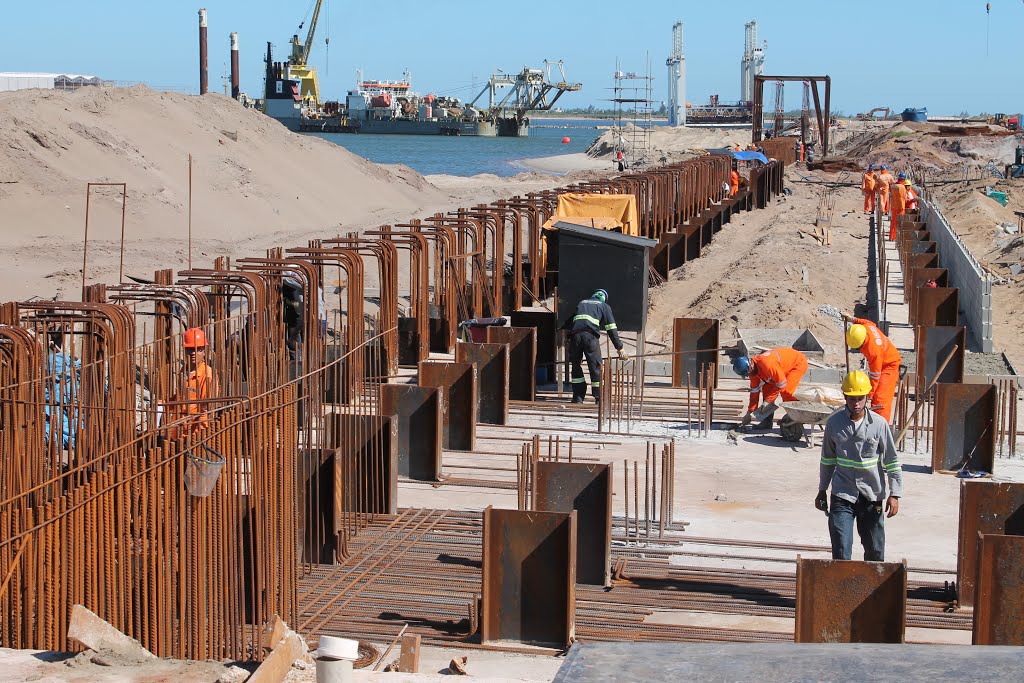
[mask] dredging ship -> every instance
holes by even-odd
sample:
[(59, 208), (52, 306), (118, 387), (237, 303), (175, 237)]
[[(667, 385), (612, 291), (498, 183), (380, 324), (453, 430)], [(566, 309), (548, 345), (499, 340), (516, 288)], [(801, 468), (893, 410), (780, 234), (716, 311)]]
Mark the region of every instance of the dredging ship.
[[(524, 68), (518, 74), (508, 75), (499, 72), (491, 76), (484, 88), (471, 102), (464, 104), (459, 99), (428, 94), (423, 96), (413, 92), (408, 72), (398, 81), (366, 80), (358, 72), (355, 89), (348, 91), (344, 102), (320, 100), (317, 71), (308, 61), (322, 1), (317, 0), (306, 40), (301, 43), (297, 34), (292, 37), (290, 59), (286, 62), (274, 62), (271, 44), (267, 43), (265, 88), (262, 108), (265, 113), (295, 132), (356, 133), (467, 136), (500, 136), (527, 137), (529, 132), (529, 112), (550, 110), (563, 93), (581, 90), (581, 83), (566, 83), (563, 63), (544, 61), (545, 69)], [(552, 83), (553, 70), (556, 66), (561, 76)], [(488, 95), (486, 107), (476, 104)], [(498, 91), (507, 88), (500, 98)]]

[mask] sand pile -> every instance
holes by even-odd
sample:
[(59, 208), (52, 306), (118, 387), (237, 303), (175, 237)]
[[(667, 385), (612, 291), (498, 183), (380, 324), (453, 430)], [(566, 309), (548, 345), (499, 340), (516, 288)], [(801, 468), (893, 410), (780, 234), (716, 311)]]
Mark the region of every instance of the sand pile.
[(841, 323), (829, 313), (833, 308), (848, 311), (865, 299), (868, 221), (861, 212), (859, 189), (838, 187), (832, 225), (832, 247), (823, 246), (800, 230), (813, 231), (820, 186), (799, 182), (795, 171), (787, 173), (787, 185), (794, 195), (776, 203), (769, 210), (739, 213), (716, 237), (700, 257), (677, 270), (666, 284), (652, 290), (647, 339), (668, 343), (671, 338), (673, 317), (720, 318), (722, 339), (734, 338), (736, 328), (809, 328), (824, 346), (826, 363), (841, 365), (844, 361)]
[[(708, 149), (717, 149), (727, 146), (741, 145), (745, 146), (750, 143), (751, 134), (749, 129), (733, 129), (656, 126), (651, 129), (650, 139), (651, 147), (654, 153), (652, 162), (662, 163), (675, 161), (703, 153)], [(596, 158), (605, 158), (614, 154), (616, 137), (619, 133), (613, 129), (604, 132), (588, 149), (587, 154)], [(633, 129), (632, 124), (626, 124), (627, 131), (623, 134), (627, 145), (632, 139), (629, 131)]]
[[(183, 268), (187, 261), (188, 154), (193, 154), (193, 256), (195, 265), (206, 267), (217, 254), (258, 254), (268, 246), (301, 244), (306, 238), (407, 218), (446, 201), (447, 197), (407, 167), (379, 167), (327, 141), (293, 134), (259, 112), (245, 109), (229, 98), (212, 94), (201, 98), (136, 88), (84, 88), (77, 92), (31, 91), (0, 93), (0, 214), (3, 218), (1, 242), (7, 254), (7, 266), (0, 271), (4, 300), (54, 294), (78, 298), (87, 181), (128, 183), (125, 266), (127, 273), (148, 276), (158, 267)], [(111, 189), (95, 190), (90, 208), (89, 281), (116, 282), (120, 233), (120, 191)]]

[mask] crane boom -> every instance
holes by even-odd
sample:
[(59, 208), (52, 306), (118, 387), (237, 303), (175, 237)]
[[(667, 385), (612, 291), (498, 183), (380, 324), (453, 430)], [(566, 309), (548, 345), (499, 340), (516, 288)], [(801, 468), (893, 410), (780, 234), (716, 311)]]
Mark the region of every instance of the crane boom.
[(317, 25), (320, 12), (322, 6), (323, 0), (317, 0), (315, 8), (312, 16), (308, 33), (304, 46), (302, 57), (303, 57), (302, 62), (307, 64), (311, 50), (315, 32)]

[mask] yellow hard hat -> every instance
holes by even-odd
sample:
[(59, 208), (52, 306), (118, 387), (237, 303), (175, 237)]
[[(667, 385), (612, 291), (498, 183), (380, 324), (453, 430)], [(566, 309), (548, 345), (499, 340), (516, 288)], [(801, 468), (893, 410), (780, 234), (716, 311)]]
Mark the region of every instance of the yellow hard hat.
[(863, 396), (868, 395), (871, 391), (871, 384), (867, 374), (862, 371), (852, 371), (846, 375), (842, 383), (842, 391), (844, 395), (851, 396)]
[(865, 342), (867, 335), (867, 330), (865, 326), (861, 324), (855, 324), (850, 326), (846, 333), (846, 341), (849, 348), (854, 349), (859, 349)]

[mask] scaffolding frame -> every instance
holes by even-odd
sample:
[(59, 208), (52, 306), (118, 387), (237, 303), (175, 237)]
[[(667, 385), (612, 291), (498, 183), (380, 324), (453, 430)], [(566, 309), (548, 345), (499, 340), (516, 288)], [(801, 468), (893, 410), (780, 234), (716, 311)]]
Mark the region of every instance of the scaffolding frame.
[(614, 146), (617, 160), (622, 153), (621, 159), (625, 168), (635, 168), (648, 163), (651, 146), (650, 142), (653, 113), (653, 77), (651, 71), (651, 61), (648, 53), (645, 59), (645, 73), (623, 72), (618, 57), (614, 76), (613, 99), (615, 113)]

